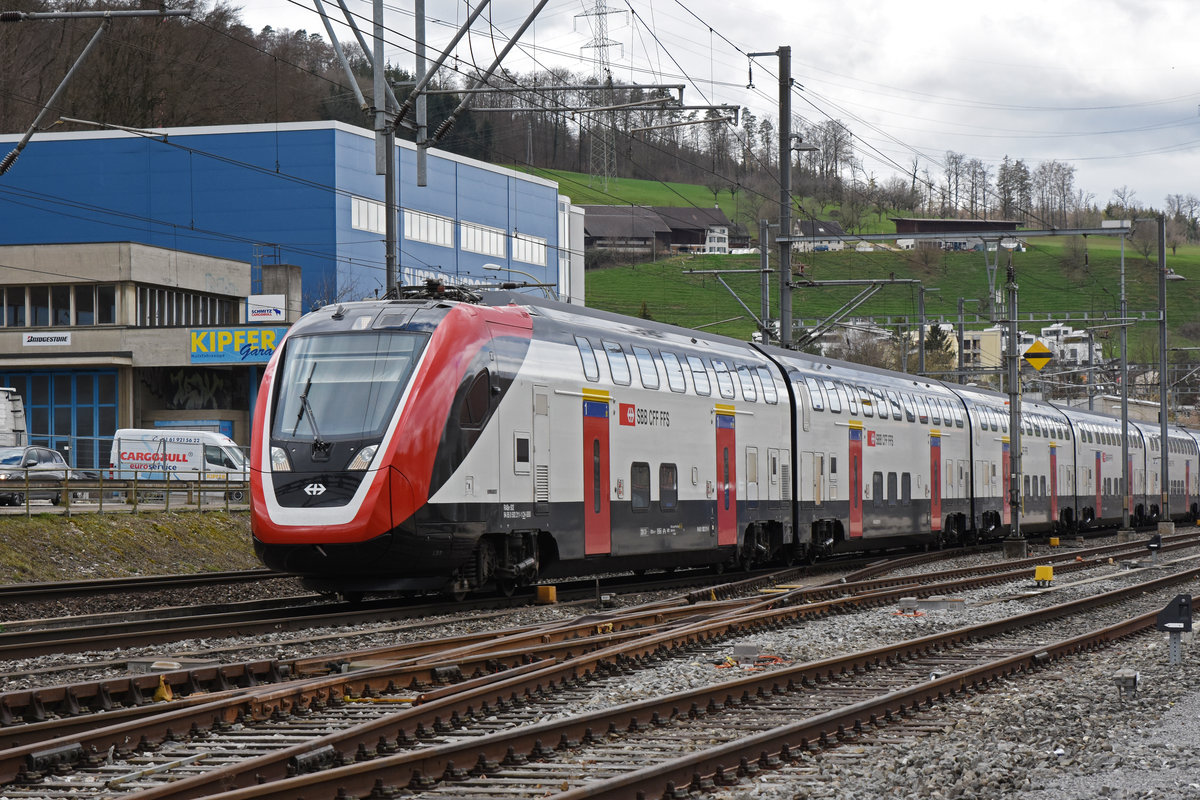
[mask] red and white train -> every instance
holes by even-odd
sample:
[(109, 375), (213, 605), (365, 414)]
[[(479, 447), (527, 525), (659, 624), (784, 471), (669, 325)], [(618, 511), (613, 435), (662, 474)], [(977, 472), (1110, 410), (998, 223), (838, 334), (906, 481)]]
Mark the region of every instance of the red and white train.
[[(1004, 534), (1009, 525), (1009, 418), (1005, 395), (510, 293), (443, 295), (433, 292), (400, 300), (346, 303), (314, 311), (295, 324), (266, 369), (255, 413), (251, 454), (253, 534), (258, 556), (273, 570), (299, 575), (313, 588), (351, 595), (372, 592), (507, 590), (536, 579), (616, 571), (703, 565), (750, 565), (851, 551), (925, 544), (935, 546)], [(1124, 490), (1136, 522), (1159, 516), (1161, 442), (1157, 426), (1130, 423), (1130, 486), (1121, 486), (1119, 419), (1027, 400), (1022, 406), (1022, 530), (1034, 531), (1114, 525), (1120, 521)], [(1197, 514), (1199, 441), (1186, 429), (1169, 429), (1169, 510), (1180, 519)]]

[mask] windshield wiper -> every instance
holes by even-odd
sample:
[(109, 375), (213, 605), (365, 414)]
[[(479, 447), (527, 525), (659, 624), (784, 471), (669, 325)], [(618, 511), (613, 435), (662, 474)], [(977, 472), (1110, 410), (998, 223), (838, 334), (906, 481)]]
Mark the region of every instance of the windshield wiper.
[(317, 363), (314, 361), (303, 391), (299, 397), (300, 405), (292, 435), (295, 436), (301, 421), (306, 412), (309, 418), (309, 423), (314, 434), (314, 448), (323, 449), (325, 445), (318, 430), (315, 413), (312, 409), (307, 399), (312, 383)]

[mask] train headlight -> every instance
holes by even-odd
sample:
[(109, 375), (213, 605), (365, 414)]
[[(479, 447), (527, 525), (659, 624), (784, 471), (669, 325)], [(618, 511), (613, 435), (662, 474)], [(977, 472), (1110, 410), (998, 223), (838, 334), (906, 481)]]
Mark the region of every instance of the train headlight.
[(271, 451), (271, 462), (272, 470), (276, 472), (287, 472), (292, 470), (289, 458), (284, 448), (272, 446)]
[(348, 466), (347, 470), (361, 471), (366, 470), (372, 461), (377, 449), (377, 445), (371, 445), (360, 450)]

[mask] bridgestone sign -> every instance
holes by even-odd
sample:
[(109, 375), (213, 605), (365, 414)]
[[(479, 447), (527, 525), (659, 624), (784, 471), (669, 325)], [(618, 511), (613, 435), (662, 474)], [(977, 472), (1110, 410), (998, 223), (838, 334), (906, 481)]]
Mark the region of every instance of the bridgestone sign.
[(71, 333), (67, 332), (65, 333), (25, 333), (23, 336), (23, 346), (69, 346), (71, 343)]

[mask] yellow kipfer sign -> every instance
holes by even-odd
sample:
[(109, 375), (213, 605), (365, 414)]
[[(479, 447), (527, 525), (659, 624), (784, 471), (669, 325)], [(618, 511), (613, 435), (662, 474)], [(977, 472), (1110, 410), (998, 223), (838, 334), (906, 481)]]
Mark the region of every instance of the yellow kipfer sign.
[(1040, 371), (1049, 361), (1052, 356), (1051, 351), (1040, 340), (1034, 342), (1023, 354), (1024, 359), (1036, 370)]

